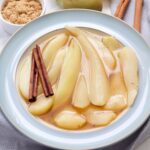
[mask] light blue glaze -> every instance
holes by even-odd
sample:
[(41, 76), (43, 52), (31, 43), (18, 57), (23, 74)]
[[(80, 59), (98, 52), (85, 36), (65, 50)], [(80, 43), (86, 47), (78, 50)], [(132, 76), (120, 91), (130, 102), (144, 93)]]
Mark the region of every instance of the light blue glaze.
[[(148, 117), (150, 113), (150, 76), (149, 72), (150, 64), (150, 49), (141, 36), (129, 26), (123, 22), (113, 17), (103, 14), (99, 12), (86, 10), (68, 10), (66, 11), (61, 11), (49, 14), (42, 17), (30, 23), (23, 28), (12, 37), (9, 41), (4, 48), (2, 53), (0, 57), (0, 66), (1, 70), (0, 75), (0, 106), (5, 115), (12, 124), (20, 131), (27, 136), (38, 142), (48, 146), (57, 148), (66, 149), (89, 149), (107, 146), (123, 139), (128, 136), (140, 127)], [(15, 78), (16, 68), (20, 58), (25, 51), (28, 46), (34, 41), (43, 35), (51, 31), (62, 28), (66, 25), (85, 27), (88, 27), (100, 30), (110, 34), (118, 38), (122, 42), (127, 45), (135, 49), (137, 56), (139, 60), (139, 69), (140, 77), (139, 90), (138, 95), (132, 108), (120, 119), (116, 122), (109, 126), (103, 129), (89, 130), (80, 132), (66, 131), (46, 126), (35, 119), (26, 111), (16, 90), (15, 83)]]

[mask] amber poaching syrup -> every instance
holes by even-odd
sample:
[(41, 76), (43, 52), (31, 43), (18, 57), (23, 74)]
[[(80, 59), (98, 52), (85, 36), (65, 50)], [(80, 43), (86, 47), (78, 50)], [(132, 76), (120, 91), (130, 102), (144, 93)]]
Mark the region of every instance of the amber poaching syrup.
[[(59, 112), (64, 109), (73, 109), (79, 113), (79, 114), (84, 115), (86, 111), (90, 108), (95, 108), (100, 110), (104, 110), (104, 108), (103, 107), (95, 106), (91, 104), (86, 108), (84, 109), (80, 109), (73, 106), (70, 97), (70, 101), (69, 101), (60, 107), (55, 110), (53, 110), (53, 108), (47, 113), (43, 115), (37, 117), (39, 121), (39, 119), (49, 124), (56, 126), (55, 122), (54, 121), (55, 115)], [(35, 44), (39, 44), (42, 50), (49, 40), (50, 40), (55, 36), (61, 33), (68, 33), (65, 29), (61, 29), (49, 33), (45, 35), (39, 39), (34, 42), (33, 43), (27, 50), (20, 61), (17, 71), (17, 77), (23, 61), (26, 57), (27, 56), (31, 54), (31, 51)], [(97, 50), (98, 48), (97, 53), (98, 55), (101, 59), (108, 78), (109, 80), (111, 76), (112, 75), (119, 72), (120, 70), (120, 64), (117, 55), (119, 51), (119, 49), (113, 52), (117, 62), (116, 68), (113, 70), (112, 70), (107, 66), (105, 62), (105, 58), (102, 58), (100, 53), (100, 48), (96, 47), (97, 46), (93, 44), (92, 39), (88, 39)], [(89, 76), (88, 77), (89, 71), (88, 60), (87, 60), (83, 51), (81, 47), (82, 53), (82, 57), (81, 68), (80, 73), (83, 73), (85, 76), (86, 80), (88, 80)], [(86, 28), (82, 28), (87, 32), (89, 32), (93, 38), (93, 40), (99, 40), (100, 43), (102, 36), (108, 35), (104, 33), (103, 32), (92, 29)], [(92, 125), (88, 123), (81, 128), (77, 130), (82, 130), (96, 128), (98, 127)], [(31, 104), (28, 102), (24, 101), (25, 106), (27, 107)], [(117, 113), (118, 118), (121, 116), (122, 112), (117, 112), (116, 115)], [(68, 44), (67, 42), (65, 46), (69, 45)], [(57, 82), (60, 80), (58, 78), (58, 80), (56, 83), (57, 86)], [(71, 37), (69, 38), (74, 38), (72, 37)], [(122, 46), (123, 48), (123, 43)], [(18, 86), (18, 81), (17, 84)], [(18, 91), (19, 93), (19, 88)], [(117, 120), (116, 118), (115, 120)], [(99, 126), (98, 128), (100, 128)]]

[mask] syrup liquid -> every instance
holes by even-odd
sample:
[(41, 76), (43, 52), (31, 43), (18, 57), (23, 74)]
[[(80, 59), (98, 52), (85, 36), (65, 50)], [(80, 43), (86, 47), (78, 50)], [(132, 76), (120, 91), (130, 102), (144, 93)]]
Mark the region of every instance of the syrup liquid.
[[(106, 36), (107, 34), (104, 33), (93, 29), (83, 28), (90, 36), (89, 35), (88, 39), (92, 44), (93, 46), (97, 51), (98, 56), (100, 57), (104, 66), (108, 79), (110, 79), (112, 75), (116, 74), (116, 73), (120, 72), (120, 64), (117, 56), (119, 51), (120, 51), (119, 49), (113, 52), (114, 55), (117, 63), (115, 69), (113, 70), (109, 68), (105, 62), (105, 57), (103, 57), (103, 53), (101, 52), (101, 48), (98, 43), (101, 43), (102, 36)], [(86, 108), (85, 109), (81, 109), (77, 108), (72, 105), (71, 101), (68, 101), (68, 102), (57, 109), (55, 110), (51, 110), (47, 113), (43, 115), (36, 117), (39, 120), (46, 123), (47, 124), (56, 126), (54, 121), (55, 115), (59, 113), (61, 110), (66, 109), (73, 109), (79, 113), (84, 115), (86, 111), (90, 108), (95, 108), (100, 110), (104, 110), (104, 108), (102, 107), (95, 106), (91, 104)], [(22, 57), (19, 64), (17, 71), (17, 76), (18, 76), (21, 68), (21, 66), (25, 58), (29, 55), (31, 55), (31, 51), (36, 44), (40, 45), (41, 49), (47, 44), (47, 42), (55, 36), (61, 33), (66, 33), (67, 35), (67, 31), (63, 29), (59, 30), (57, 30), (53, 32), (51, 32), (45, 35), (39, 39), (37, 40), (31, 45), (30, 46)], [(83, 73), (85, 76), (86, 80), (89, 80), (89, 71), (90, 69), (88, 64), (88, 60), (87, 60), (83, 51), (82, 49), (82, 57), (81, 68), (80, 73)], [(81, 128), (77, 130), (82, 130), (96, 128), (96, 127), (88, 123)], [(125, 110), (121, 111), (123, 112), (117, 112), (118, 117), (116, 118), (120, 118)], [(31, 104), (30, 103), (25, 101), (23, 102), (25, 106), (26, 107), (27, 107)], [(16, 79), (17, 87), (18, 87), (18, 82)], [(18, 88), (17, 88), (19, 93), (20, 93), (19, 88)], [(113, 120), (116, 121), (117, 119)], [(17, 77), (16, 77), (17, 80), (18, 77)], [(68, 42), (66, 45), (67, 46)], [(123, 43), (122, 46), (123, 48)], [(22, 98), (24, 99), (23, 96)], [(126, 110), (128, 109), (127, 107)], [(101, 128), (103, 127), (98, 127)], [(98, 44), (95, 44), (96, 43)]]

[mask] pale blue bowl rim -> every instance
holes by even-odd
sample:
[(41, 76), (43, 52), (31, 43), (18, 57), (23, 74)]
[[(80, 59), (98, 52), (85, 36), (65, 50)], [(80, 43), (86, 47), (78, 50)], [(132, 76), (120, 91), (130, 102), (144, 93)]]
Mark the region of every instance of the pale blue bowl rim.
[[(38, 142), (47, 146), (52, 147), (64, 149), (88, 149), (104, 147), (115, 143), (125, 138), (138, 129), (144, 122), (148, 117), (150, 113), (150, 100), (148, 99), (150, 95), (149, 90), (149, 69), (150, 63), (149, 59), (150, 53), (150, 48), (139, 34), (127, 24), (120, 20), (111, 16), (96, 11), (86, 10), (72, 10), (59, 11), (43, 16), (36, 20), (28, 24), (13, 35), (11, 39), (6, 44), (0, 57), (0, 66), (3, 70), (1, 71), (0, 78), (0, 86), (1, 96), (0, 107), (7, 118), (15, 127), (25, 135)], [(134, 105), (125, 115), (116, 122), (109, 126), (101, 130), (100, 129), (92, 130), (81, 132), (76, 132), (59, 130), (55, 128), (50, 128), (36, 120), (26, 111), (16, 90), (15, 83), (15, 76), (17, 65), (22, 55), (28, 46), (34, 41), (41, 36), (51, 31), (64, 27), (66, 25), (72, 25), (84, 27), (88, 27), (98, 29), (107, 32), (121, 40), (125, 44), (135, 49), (135, 51), (139, 60), (139, 72), (140, 76), (139, 87), (139, 92)]]

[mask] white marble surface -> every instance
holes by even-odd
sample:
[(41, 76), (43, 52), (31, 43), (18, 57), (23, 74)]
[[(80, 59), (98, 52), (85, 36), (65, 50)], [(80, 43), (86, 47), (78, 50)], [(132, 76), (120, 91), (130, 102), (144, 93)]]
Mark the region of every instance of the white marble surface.
[[(148, 15), (150, 12), (149, 13), (148, 8), (150, 8), (150, 0), (145, 0), (143, 16), (142, 17), (142, 35), (147, 42), (149, 42), (150, 40), (150, 25), (148, 21), (150, 17)], [(125, 17), (125, 21), (129, 23), (131, 25), (133, 24), (133, 20), (134, 4), (134, 0), (132, 0), (130, 5), (128, 9), (128, 11)], [(4, 44), (8, 39), (11, 36), (7, 33), (6, 33), (0, 23), (0, 50), (1, 50)], [(118, 2), (118, 0), (111, 0), (112, 4), (109, 9), (109, 3), (105, 2), (105, 6), (106, 6), (104, 10), (107, 13), (112, 13), (113, 15), (114, 9), (115, 9)], [(47, 3), (47, 13), (56, 10), (60, 8), (56, 5), (55, 0), (51, 0), (52, 3)], [(135, 150), (150, 150), (150, 139), (148, 139)], [(5, 124), (5, 128), (7, 127), (11, 129), (9, 130), (14, 130), (8, 125), (7, 120), (6, 122), (4, 118), (1, 118), (2, 116), (0, 115), (1, 121), (2, 120), (3, 120)], [(20, 135), (17, 135), (16, 131), (14, 131), (14, 135), (15, 133), (19, 139), (23, 137), (20, 137)], [(8, 140), (10, 140), (10, 136), (11, 137), (9, 134), (4, 136), (7, 138), (8, 135)], [(8, 149), (4, 148), (4, 149), (9, 150), (9, 147)], [(49, 2), (50, 0), (47, 0), (47, 2)], [(1, 123), (0, 121), (0, 125), (1, 127)], [(6, 145), (7, 143), (8, 141), (6, 141)], [(14, 150), (16, 150), (15, 148)]]

